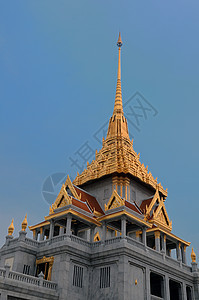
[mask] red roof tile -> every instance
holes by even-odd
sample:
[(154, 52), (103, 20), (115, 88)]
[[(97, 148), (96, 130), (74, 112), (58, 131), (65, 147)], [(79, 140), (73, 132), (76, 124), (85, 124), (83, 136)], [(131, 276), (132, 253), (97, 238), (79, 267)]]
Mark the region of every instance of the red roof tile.
[(131, 209), (136, 212), (136, 213), (141, 214), (141, 213), (137, 207), (136, 208), (136, 204), (129, 202), (125, 200), (125, 206)]
[(72, 205), (73, 205), (82, 209), (83, 210), (85, 210), (87, 212), (92, 213), (91, 208), (90, 210), (86, 203), (76, 199), (72, 198)]
[(87, 202), (87, 203), (92, 210), (93, 212), (94, 210), (94, 209), (101, 214), (105, 214), (104, 213), (101, 207), (94, 196), (91, 195), (84, 190), (83, 190), (76, 186), (74, 186), (75, 189), (79, 196), (81, 193), (81, 201), (86, 202)]
[(146, 205), (148, 208), (150, 204), (153, 199), (153, 197), (148, 199), (147, 199), (143, 201), (142, 202), (140, 206), (140, 208), (144, 213), (146, 209)]

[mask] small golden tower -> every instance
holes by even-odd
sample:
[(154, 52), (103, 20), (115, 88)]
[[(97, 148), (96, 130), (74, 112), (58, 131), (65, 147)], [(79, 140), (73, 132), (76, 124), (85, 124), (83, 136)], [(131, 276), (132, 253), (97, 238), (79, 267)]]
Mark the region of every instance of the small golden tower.
[(27, 220), (27, 213), (21, 225), (22, 231), (26, 231), (27, 225), (28, 225)]
[(196, 255), (192, 247), (191, 257), (192, 261), (192, 262), (196, 262)]
[(13, 223), (14, 219), (12, 219), (12, 221), (9, 227), (8, 228), (8, 235), (11, 236), (12, 236), (12, 235), (14, 231), (14, 227)]

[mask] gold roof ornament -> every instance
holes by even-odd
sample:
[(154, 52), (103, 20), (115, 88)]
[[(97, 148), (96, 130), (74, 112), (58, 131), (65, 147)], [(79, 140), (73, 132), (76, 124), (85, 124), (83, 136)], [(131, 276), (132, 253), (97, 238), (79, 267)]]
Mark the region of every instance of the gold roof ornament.
[(11, 236), (12, 236), (12, 235), (14, 231), (14, 224), (13, 223), (14, 219), (12, 219), (12, 221), (9, 227), (8, 228), (8, 235)]
[(28, 225), (27, 218), (27, 213), (21, 225), (22, 231), (26, 231), (27, 225)]
[(121, 50), (122, 44), (121, 35), (119, 32), (119, 37), (117, 42), (118, 50), (118, 61), (117, 82), (115, 100), (113, 113), (110, 119), (106, 139), (103, 139), (102, 149), (96, 152), (95, 158), (86, 168), (82, 173), (78, 173), (73, 183), (78, 186), (80, 186), (92, 180), (95, 180), (107, 175), (118, 173), (129, 174), (137, 178), (142, 182), (150, 186), (155, 190), (158, 188), (159, 192), (165, 197), (167, 196), (167, 192), (157, 180), (153, 178), (152, 174), (148, 170), (148, 165), (146, 168), (140, 161), (140, 155), (135, 152), (133, 148), (133, 141), (130, 140), (129, 136), (127, 120), (124, 115), (123, 110), (122, 96), (121, 83)]
[(192, 262), (196, 262), (196, 255), (192, 247), (191, 257), (192, 261)]

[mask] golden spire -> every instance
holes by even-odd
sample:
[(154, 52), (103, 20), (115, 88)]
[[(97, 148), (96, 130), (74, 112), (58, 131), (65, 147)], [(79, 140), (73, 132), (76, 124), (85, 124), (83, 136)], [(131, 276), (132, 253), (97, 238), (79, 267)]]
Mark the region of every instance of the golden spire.
[(192, 261), (192, 262), (196, 262), (196, 255), (192, 247), (191, 257)]
[(119, 53), (118, 54), (118, 66), (117, 83), (116, 92), (115, 101), (114, 110), (113, 114), (117, 113), (121, 113), (123, 114), (122, 94), (121, 87), (121, 49), (123, 42), (122, 44), (121, 35), (119, 31), (119, 37), (117, 43)]
[(12, 221), (9, 227), (8, 228), (8, 235), (11, 236), (12, 236), (12, 235), (14, 231), (14, 227), (13, 223), (14, 219), (12, 219)]
[(27, 213), (21, 225), (22, 229), (22, 231), (25, 231), (27, 227), (28, 223), (27, 222)]

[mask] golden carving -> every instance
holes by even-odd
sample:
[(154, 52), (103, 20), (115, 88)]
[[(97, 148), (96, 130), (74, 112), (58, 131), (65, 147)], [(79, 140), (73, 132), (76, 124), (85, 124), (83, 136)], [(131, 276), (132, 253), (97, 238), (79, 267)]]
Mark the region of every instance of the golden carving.
[(161, 227), (165, 228), (170, 231), (172, 230), (172, 221), (170, 221), (164, 204), (164, 200), (163, 197), (160, 197), (159, 188), (157, 188), (156, 192), (149, 206), (147, 207), (146, 205), (145, 214), (147, 220), (148, 218), (149, 222), (153, 223), (159, 227)]
[(22, 231), (25, 231), (27, 227), (28, 223), (27, 222), (27, 213), (21, 225), (22, 229)]
[(53, 256), (51, 257), (45, 257), (44, 255), (44, 257), (38, 260), (36, 260), (36, 265), (40, 264), (44, 264), (42, 263), (46, 264), (45, 266), (45, 270), (44, 274), (46, 277), (46, 275), (47, 263), (49, 263), (49, 267), (48, 272), (47, 280), (51, 280), (52, 268), (54, 262), (54, 258)]
[(160, 236), (160, 231), (155, 231), (154, 235), (155, 233), (155, 236), (156, 240), (158, 238), (159, 240)]
[(167, 190), (164, 190), (161, 183), (157, 184), (157, 179), (154, 179), (151, 173), (152, 172), (148, 172), (148, 166), (146, 167), (139, 161), (140, 155), (135, 152), (133, 148), (133, 141), (130, 140), (128, 130), (127, 119), (124, 117), (122, 100), (121, 83), (121, 64), (120, 60), (121, 50), (121, 42), (119, 45), (118, 68), (117, 83), (115, 101), (113, 113), (112, 117), (110, 118), (108, 130), (106, 140), (103, 139), (103, 143), (102, 148), (98, 153), (96, 150), (95, 160), (92, 161), (82, 173), (77, 175), (74, 181), (74, 184), (81, 185), (91, 180), (97, 179), (110, 174), (117, 173), (130, 174), (136, 177), (145, 183), (152, 186), (156, 191), (157, 187), (162, 195), (167, 196)]
[[(81, 199), (81, 195), (82, 194), (78, 195), (70, 179), (69, 175), (68, 174), (65, 184), (63, 184), (61, 189), (55, 201), (50, 208), (49, 215), (53, 214), (55, 209), (59, 207), (61, 207), (72, 204), (72, 197), (73, 197), (79, 200)], [(71, 197), (67, 192), (67, 188), (69, 188), (70, 191), (72, 195)]]
[(140, 231), (136, 231), (136, 238), (139, 238), (141, 233)]
[(99, 233), (100, 232), (97, 232), (94, 237), (94, 242), (102, 240), (101, 239)]
[(12, 236), (12, 235), (14, 231), (14, 224), (13, 223), (14, 219), (12, 219), (12, 221), (9, 227), (8, 228), (8, 235), (11, 236)]
[(196, 262), (196, 255), (192, 247), (191, 257), (192, 261), (192, 262)]
[(120, 197), (116, 191), (117, 190), (114, 190), (111, 197), (110, 198), (107, 205), (105, 203), (105, 211), (107, 211), (107, 210), (122, 206), (125, 204), (125, 200)]

